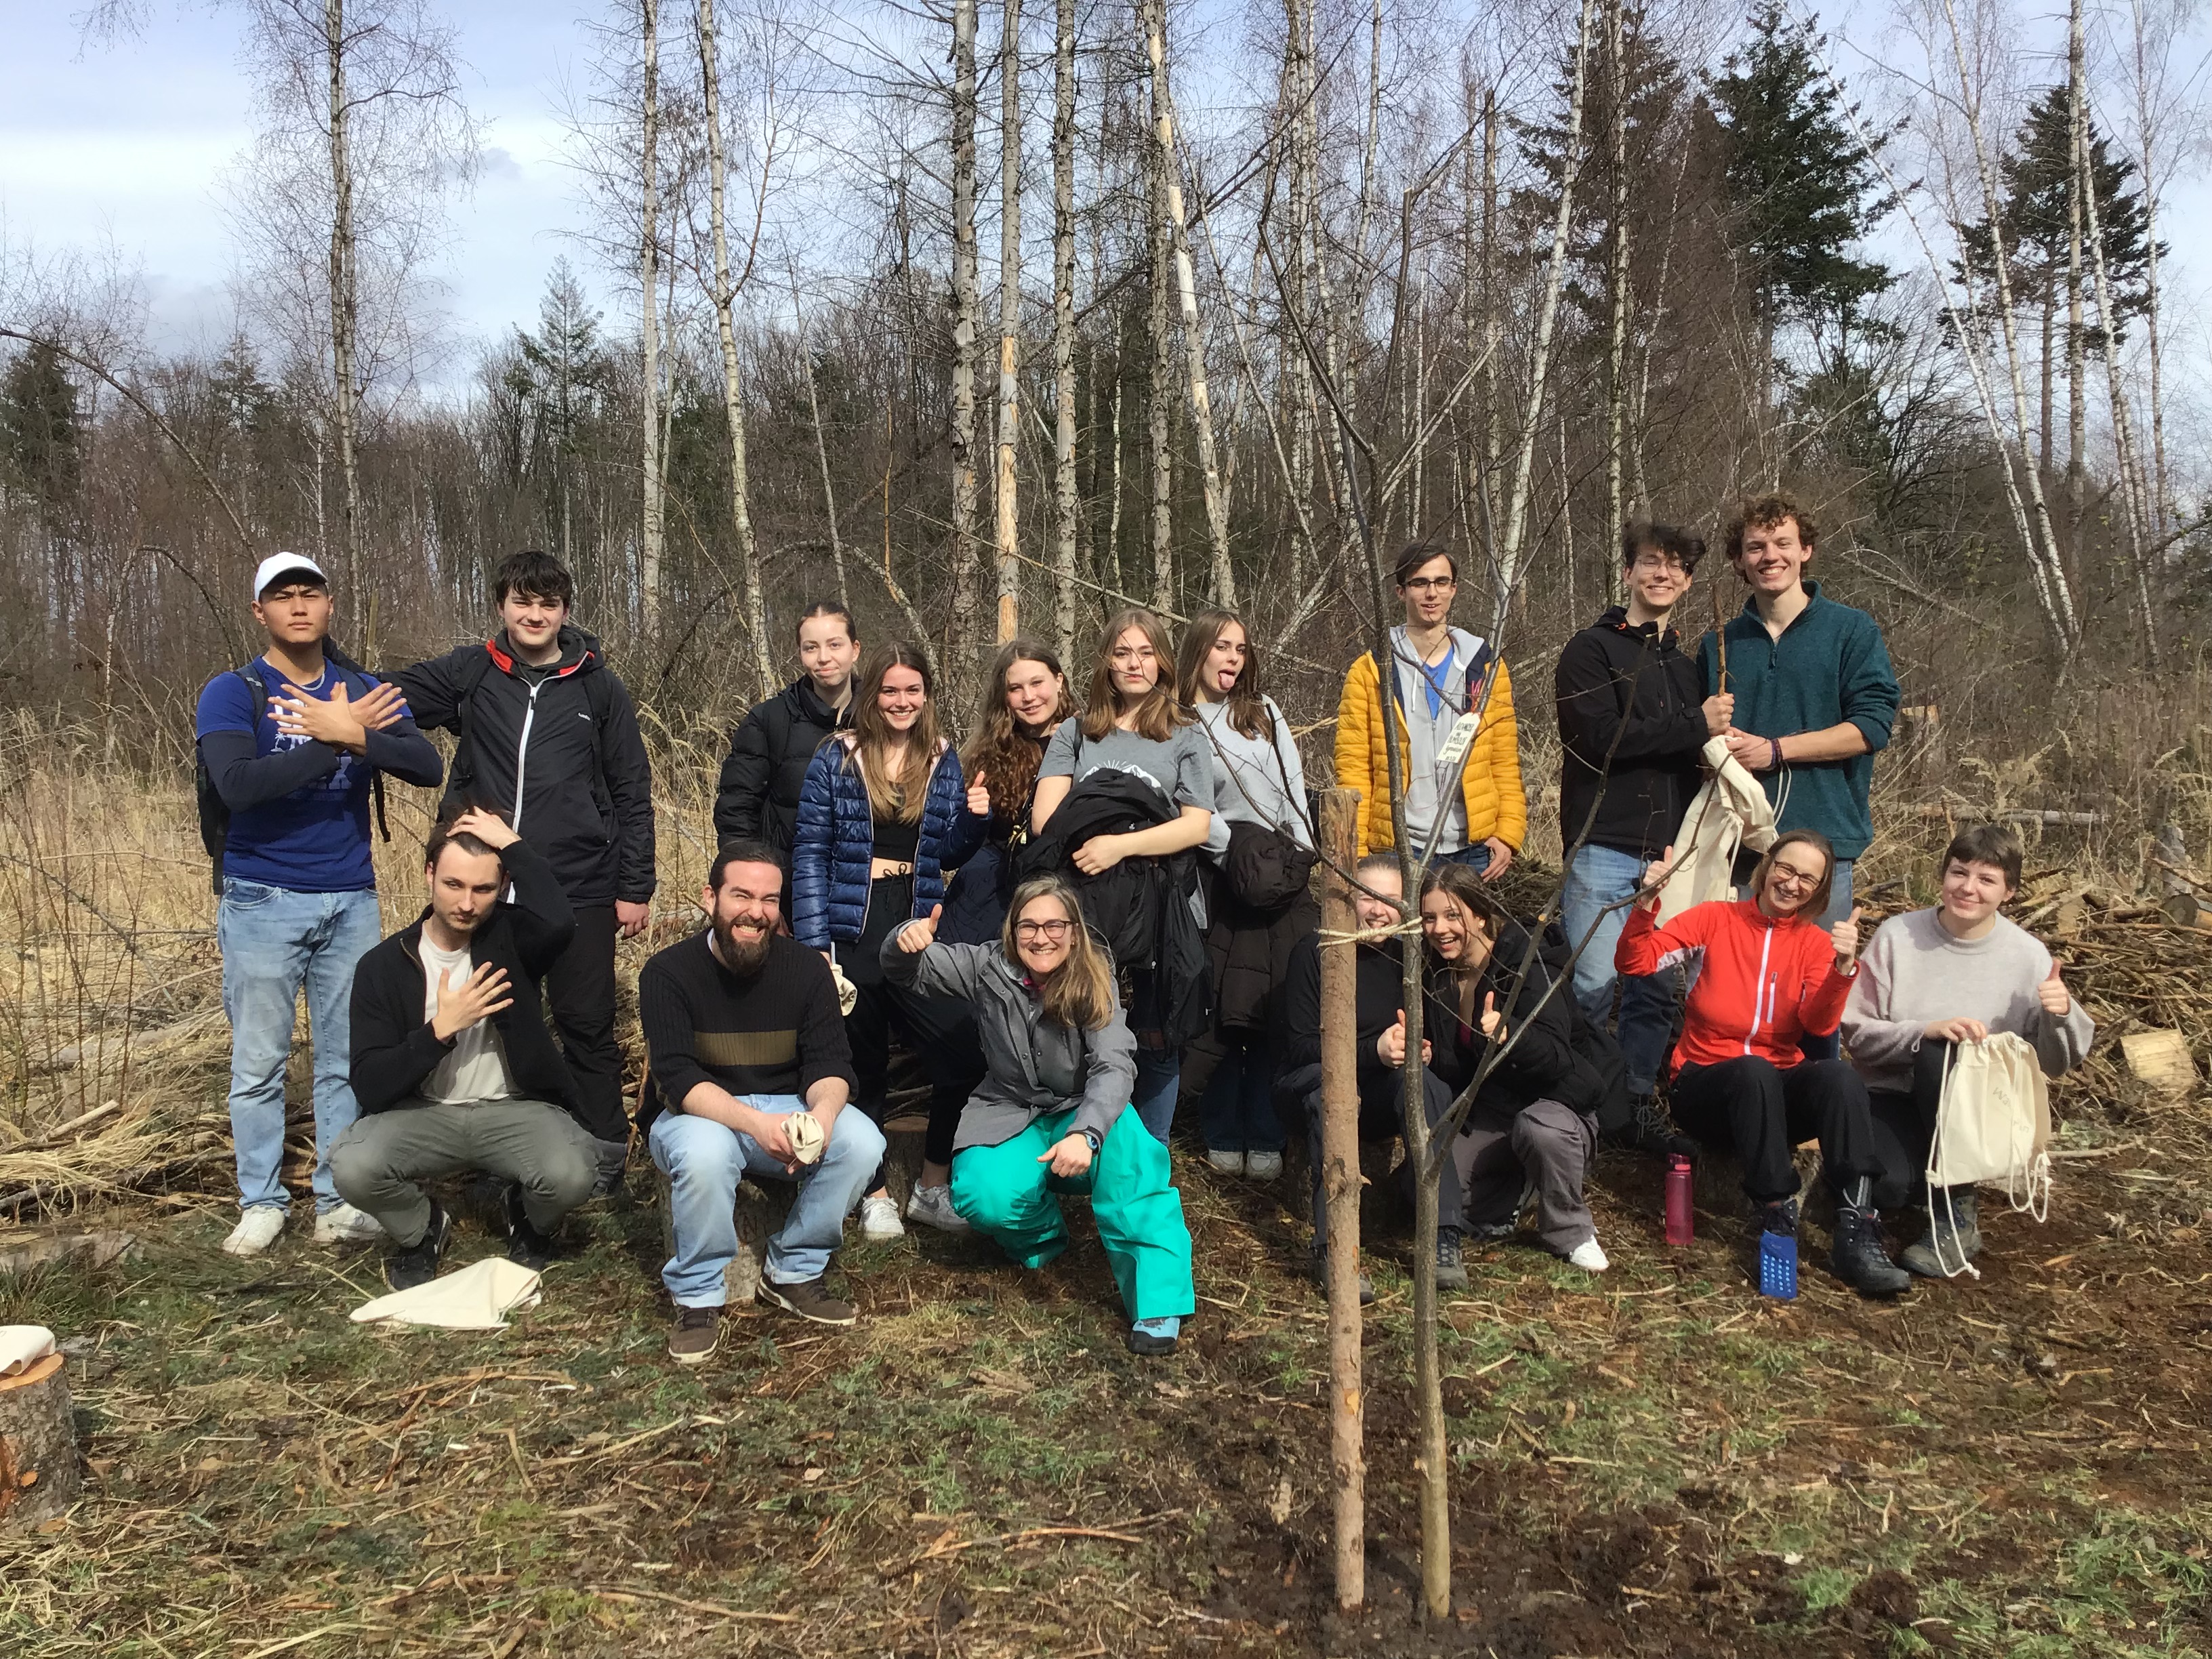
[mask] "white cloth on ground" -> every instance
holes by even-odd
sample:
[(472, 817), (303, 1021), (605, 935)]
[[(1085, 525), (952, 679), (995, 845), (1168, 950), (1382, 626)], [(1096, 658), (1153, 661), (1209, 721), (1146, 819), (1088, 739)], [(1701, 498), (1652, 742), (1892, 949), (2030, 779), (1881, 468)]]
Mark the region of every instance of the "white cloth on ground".
[(539, 1303), (541, 1275), (503, 1257), (484, 1257), (455, 1272), (413, 1288), (381, 1296), (352, 1310), (351, 1321), (465, 1330), (496, 1330), (507, 1328), (507, 1314)]

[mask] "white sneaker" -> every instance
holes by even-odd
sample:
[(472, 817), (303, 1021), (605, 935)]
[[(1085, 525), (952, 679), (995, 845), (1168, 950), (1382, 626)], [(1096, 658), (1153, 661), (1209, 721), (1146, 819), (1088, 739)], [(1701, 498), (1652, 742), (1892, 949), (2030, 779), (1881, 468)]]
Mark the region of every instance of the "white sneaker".
[(869, 1242), (888, 1242), (903, 1237), (905, 1231), (895, 1203), (886, 1194), (878, 1193), (864, 1197), (859, 1209), (860, 1228), (862, 1237)]
[(276, 1240), (284, 1227), (285, 1211), (274, 1206), (258, 1205), (246, 1209), (221, 1248), (226, 1253), (242, 1257), (260, 1254)]
[(1283, 1154), (1276, 1152), (1254, 1152), (1247, 1153), (1245, 1173), (1250, 1179), (1263, 1182), (1274, 1181), (1281, 1176), (1284, 1165)]
[(365, 1243), (386, 1237), (386, 1231), (379, 1221), (346, 1202), (316, 1215), (313, 1238), (317, 1244)]
[(913, 1188), (905, 1213), (907, 1218), (948, 1233), (964, 1233), (971, 1230), (969, 1224), (954, 1208), (947, 1184), (926, 1186), (918, 1184)]
[(1565, 1257), (1568, 1264), (1591, 1273), (1602, 1273), (1609, 1267), (1609, 1260), (1594, 1237), (1577, 1247)]
[(1217, 1170), (1224, 1174), (1241, 1176), (1247, 1173), (1248, 1164), (1247, 1154), (1241, 1151), (1229, 1151), (1208, 1148), (1206, 1154), (1208, 1163)]

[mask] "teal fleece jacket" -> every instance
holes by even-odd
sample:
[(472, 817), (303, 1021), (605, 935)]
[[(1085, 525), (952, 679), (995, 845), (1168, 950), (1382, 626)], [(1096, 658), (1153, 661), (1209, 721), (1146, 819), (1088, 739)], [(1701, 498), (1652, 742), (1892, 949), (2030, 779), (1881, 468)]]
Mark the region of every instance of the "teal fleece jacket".
[[(1832, 763), (1786, 763), (1781, 770), (1758, 773), (1776, 811), (1778, 828), (1814, 830), (1829, 838), (1839, 860), (1856, 860), (1874, 836), (1869, 803), (1874, 753), (1887, 745), (1901, 695), (1880, 628), (1869, 614), (1822, 597), (1817, 581), (1803, 582), (1811, 602), (1778, 638), (1771, 638), (1751, 599), (1726, 627), (1729, 690), (1735, 696), (1734, 725), (1740, 730), (1777, 738), (1850, 722), (1866, 736), (1869, 752)], [(1706, 696), (1719, 691), (1716, 636), (1709, 631), (1699, 644), (1699, 664)]]

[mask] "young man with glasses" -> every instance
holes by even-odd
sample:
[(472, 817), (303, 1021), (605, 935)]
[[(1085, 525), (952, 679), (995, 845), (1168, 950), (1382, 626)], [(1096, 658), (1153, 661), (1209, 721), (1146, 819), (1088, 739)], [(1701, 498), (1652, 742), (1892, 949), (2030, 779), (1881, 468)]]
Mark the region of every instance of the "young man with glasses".
[[(1390, 630), (1391, 697), (1395, 704), (1407, 832), (1417, 851), (1434, 844), (1437, 855), (1468, 864), (1493, 880), (1509, 867), (1526, 833), (1526, 807), (1517, 755), (1517, 733), (1510, 676), (1492, 646), (1475, 635), (1451, 627), (1449, 618), (1458, 581), (1455, 558), (1436, 543), (1415, 543), (1401, 552), (1395, 569), (1395, 589), (1406, 621)], [(1337, 781), (1362, 793), (1358, 847), (1362, 855), (1395, 846), (1381, 673), (1371, 651), (1352, 663), (1341, 693), (1335, 745)], [(1474, 708), (1480, 721), (1460, 766), (1448, 763), (1454, 728)]]
[(1555, 690), (1561, 739), (1561, 844), (1569, 853), (1562, 919), (1570, 945), (1579, 948), (1572, 975), (1573, 992), (1589, 1021), (1602, 1030), (1612, 1022), (1616, 984), (1620, 988), (1618, 1032), (1638, 1139), (1651, 1139), (1658, 1127), (1651, 1101), (1671, 1035), (1673, 989), (1670, 975), (1620, 978), (1613, 954), (1644, 868), (1670, 845), (1700, 782), (1699, 753), (1708, 739), (1728, 732), (1735, 702), (1729, 694), (1703, 696), (1697, 662), (1682, 653), (1670, 617), (1690, 588), (1705, 546), (1701, 539), (1673, 526), (1638, 521), (1625, 527), (1620, 547), (1628, 597), (1569, 640), (1555, 668)]

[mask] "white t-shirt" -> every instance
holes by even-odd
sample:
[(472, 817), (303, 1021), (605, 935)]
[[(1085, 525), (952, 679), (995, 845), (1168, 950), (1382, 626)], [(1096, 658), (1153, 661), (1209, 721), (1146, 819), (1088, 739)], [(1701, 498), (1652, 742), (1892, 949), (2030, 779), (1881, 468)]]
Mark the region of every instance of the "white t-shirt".
[[(515, 1091), (495, 1026), (487, 1018), (458, 1033), (451, 1050), (428, 1077), (418, 1091), (422, 1098), (434, 1103), (459, 1104), (514, 1097)], [(468, 948), (449, 952), (433, 945), (426, 928), (419, 937), (419, 949), (425, 971), (424, 1017), (426, 1023), (435, 1017), (438, 985), (441, 982), (456, 990), (466, 984), (474, 969)]]

